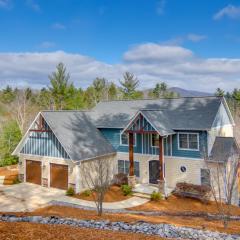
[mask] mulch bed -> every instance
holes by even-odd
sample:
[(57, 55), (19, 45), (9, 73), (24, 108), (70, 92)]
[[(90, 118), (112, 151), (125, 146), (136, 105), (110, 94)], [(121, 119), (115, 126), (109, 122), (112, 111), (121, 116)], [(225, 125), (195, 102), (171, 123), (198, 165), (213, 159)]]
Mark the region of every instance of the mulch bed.
[[(104, 202), (115, 202), (125, 200), (131, 197), (132, 196), (124, 196), (120, 187), (116, 186), (111, 186), (107, 192), (106, 193), (104, 197)], [(79, 194), (75, 194), (73, 197), (84, 200), (93, 201), (94, 201), (94, 198), (92, 194), (89, 196), (85, 196), (83, 192)]]
[(158, 240), (163, 239), (155, 236), (147, 236), (142, 234), (138, 234), (118, 232), (109, 231), (105, 230), (101, 230), (81, 228), (66, 226), (46, 225), (30, 223), (10, 223), (0, 222), (0, 239), (13, 240), (33, 240), (31, 239), (40, 240), (52, 240), (54, 239), (69, 240), (86, 239), (91, 240), (95, 239), (102, 240), (108, 239), (113, 240), (118, 239), (122, 240), (126, 239), (135, 240), (139, 239), (140, 240)]
[[(198, 200), (189, 198), (184, 198), (172, 195), (166, 200), (161, 200), (157, 202), (151, 201), (139, 206), (131, 208), (128, 210), (145, 211), (160, 211), (172, 213), (190, 212), (199, 213), (218, 213), (218, 211), (215, 202), (212, 202), (204, 203)], [(230, 206), (225, 205), (226, 209), (228, 206), (232, 215), (240, 215), (240, 208), (232, 205)]]

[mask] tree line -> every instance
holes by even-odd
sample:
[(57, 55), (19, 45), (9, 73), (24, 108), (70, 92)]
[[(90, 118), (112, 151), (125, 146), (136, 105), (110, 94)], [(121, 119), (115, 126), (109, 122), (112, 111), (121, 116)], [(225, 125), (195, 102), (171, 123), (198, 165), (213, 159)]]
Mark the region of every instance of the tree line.
[(139, 89), (139, 80), (133, 73), (125, 72), (120, 80), (118, 85), (113, 82), (109, 81), (105, 78), (100, 77), (96, 77), (90, 86), (85, 89), (75, 87), (71, 80), (70, 75), (63, 63), (59, 63), (56, 67), (55, 71), (48, 76), (49, 80), (49, 86), (38, 90), (30, 88), (21, 89), (8, 86), (0, 91), (0, 166), (7, 165), (17, 162), (17, 158), (10, 155), (26, 131), (30, 123), (38, 112), (42, 110), (71, 110), (92, 109), (98, 102), (103, 101), (131, 99), (141, 99), (145, 97), (154, 98), (166, 98), (179, 97), (176, 93), (169, 91), (168, 86), (163, 82), (157, 83), (155, 87), (147, 92), (141, 91)]

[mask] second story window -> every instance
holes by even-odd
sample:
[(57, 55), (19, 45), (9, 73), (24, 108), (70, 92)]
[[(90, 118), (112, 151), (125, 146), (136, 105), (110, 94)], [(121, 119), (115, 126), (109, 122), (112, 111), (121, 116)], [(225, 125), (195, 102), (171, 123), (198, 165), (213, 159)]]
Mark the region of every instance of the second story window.
[(199, 150), (199, 134), (197, 133), (179, 133), (178, 136), (178, 148), (184, 150)]
[(152, 136), (151, 143), (152, 147), (159, 147), (159, 135), (157, 134), (152, 134)]
[[(124, 145), (128, 146), (129, 144), (129, 134), (126, 132), (124, 132), (120, 134), (120, 144), (126, 146)], [(132, 135), (135, 136), (133, 138), (134, 146), (136, 146), (136, 134)]]

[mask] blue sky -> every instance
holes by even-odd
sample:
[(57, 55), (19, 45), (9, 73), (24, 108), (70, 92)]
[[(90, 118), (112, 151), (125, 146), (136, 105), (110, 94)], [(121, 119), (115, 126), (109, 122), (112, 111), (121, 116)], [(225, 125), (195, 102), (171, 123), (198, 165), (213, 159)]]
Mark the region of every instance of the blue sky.
[[(230, 90), (239, 85), (240, 67), (240, 0), (225, 1), (221, 0), (215, 1), (203, 0), (199, 1), (187, 0), (63, 0), (0, 0), (0, 82), (3, 82), (2, 86), (8, 84), (22, 86), (42, 87), (48, 84), (47, 76), (58, 62), (63, 61), (67, 66), (74, 82), (78, 86), (87, 87), (96, 76), (105, 77), (112, 81), (118, 82), (124, 70), (132, 70), (140, 79), (142, 88), (151, 87), (159, 81), (165, 81), (171, 86), (213, 91), (217, 86)], [(205, 85), (210, 82), (209, 87)]]

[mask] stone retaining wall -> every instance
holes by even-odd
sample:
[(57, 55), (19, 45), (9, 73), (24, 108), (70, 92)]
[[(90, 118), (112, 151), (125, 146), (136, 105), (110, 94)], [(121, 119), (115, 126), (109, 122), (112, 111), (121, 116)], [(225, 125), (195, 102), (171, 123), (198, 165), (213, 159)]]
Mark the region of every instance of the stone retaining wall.
[(61, 218), (53, 216), (49, 217), (35, 216), (19, 216), (3, 214), (4, 215), (0, 215), (0, 221), (5, 222), (27, 222), (45, 224), (51, 224), (62, 225), (60, 224), (69, 225), (75, 227), (79, 227), (99, 229), (108, 230), (129, 232), (136, 233), (141, 233), (149, 235), (156, 235), (160, 237), (166, 238), (170, 238), (202, 240), (212, 240), (210, 239), (219, 240), (235, 240), (240, 239), (240, 235), (231, 235), (222, 233), (200, 230), (191, 228), (183, 227), (178, 227), (168, 224), (152, 224), (141, 221), (134, 224), (131, 224), (123, 222), (113, 222), (107, 221), (83, 220), (68, 218)]

